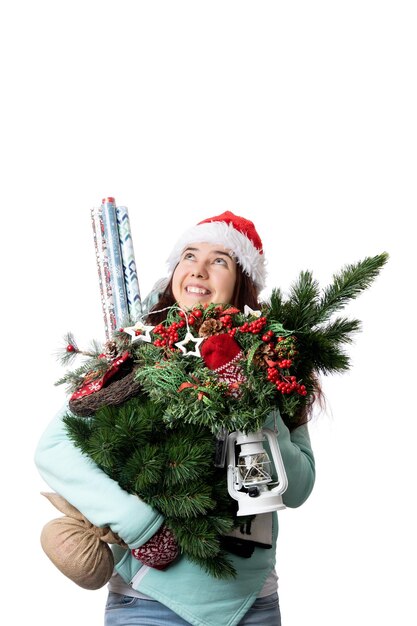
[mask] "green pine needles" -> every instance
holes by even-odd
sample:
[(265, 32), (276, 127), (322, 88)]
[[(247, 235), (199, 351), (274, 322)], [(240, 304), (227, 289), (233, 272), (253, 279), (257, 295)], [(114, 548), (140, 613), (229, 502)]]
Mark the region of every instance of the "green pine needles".
[[(291, 328), (298, 341), (299, 351), (299, 359), (297, 365), (297, 375), (304, 381), (309, 395), (314, 393), (317, 376), (344, 372), (350, 368), (350, 360), (345, 347), (352, 342), (355, 334), (361, 329), (361, 322), (357, 319), (335, 316), (336, 312), (341, 311), (347, 304), (370, 286), (388, 260), (388, 253), (383, 253), (373, 257), (367, 257), (358, 263), (345, 266), (341, 271), (333, 276), (333, 282), (321, 291), (311, 272), (302, 272), (290, 291), (289, 296), (285, 299), (279, 289), (273, 291), (270, 303), (270, 316), (281, 321), (286, 328)], [(294, 414), (294, 409), (286, 411), (282, 411), (290, 420)]]
[(128, 492), (137, 494), (140, 498), (160, 511), (165, 517), (165, 524), (173, 531), (182, 553), (205, 569), (211, 576), (224, 578), (233, 577), (236, 573), (220, 543), (220, 536), (232, 530), (236, 522), (234, 517), (235, 505), (228, 495), (223, 471), (214, 467), (213, 459), (214, 449), (212, 433), (206, 428), (181, 425), (168, 429), (159, 414), (158, 406), (142, 394), (117, 407), (103, 407), (91, 418), (81, 418), (68, 414), (64, 419), (70, 437), (75, 444), (105, 472), (115, 480)]

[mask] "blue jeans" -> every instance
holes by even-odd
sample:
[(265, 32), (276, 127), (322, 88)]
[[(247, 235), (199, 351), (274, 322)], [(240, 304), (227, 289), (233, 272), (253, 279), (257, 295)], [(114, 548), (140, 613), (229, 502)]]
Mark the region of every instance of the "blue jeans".
[[(191, 626), (186, 621), (161, 603), (151, 600), (146, 600), (110, 592), (108, 596), (105, 612), (105, 626)], [(238, 626), (281, 626), (281, 619), (277, 592), (272, 595), (257, 599), (241, 621)]]

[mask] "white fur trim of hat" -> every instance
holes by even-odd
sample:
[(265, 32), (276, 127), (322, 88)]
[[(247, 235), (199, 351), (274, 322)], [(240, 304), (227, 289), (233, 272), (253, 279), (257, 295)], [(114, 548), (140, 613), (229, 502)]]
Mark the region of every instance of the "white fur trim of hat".
[(206, 219), (184, 232), (175, 245), (167, 260), (169, 274), (172, 274), (181, 257), (182, 253), (187, 246), (193, 243), (218, 243), (231, 252), (245, 273), (252, 279), (259, 291), (265, 287), (266, 271), (266, 263), (263, 253), (262, 242), (252, 222), (229, 211), (225, 211), (221, 215)]

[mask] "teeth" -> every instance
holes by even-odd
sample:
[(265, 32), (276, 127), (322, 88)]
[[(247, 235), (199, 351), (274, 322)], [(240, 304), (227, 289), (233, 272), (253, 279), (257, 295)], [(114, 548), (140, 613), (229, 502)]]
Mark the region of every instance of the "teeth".
[(201, 288), (190, 286), (189, 285), (186, 289), (188, 293), (193, 293), (201, 295), (205, 295), (210, 293), (208, 290)]

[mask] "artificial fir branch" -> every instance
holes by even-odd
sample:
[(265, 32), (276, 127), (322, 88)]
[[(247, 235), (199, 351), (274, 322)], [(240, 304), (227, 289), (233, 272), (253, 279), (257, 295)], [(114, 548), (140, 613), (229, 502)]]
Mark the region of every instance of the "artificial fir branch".
[(271, 294), (269, 301), (263, 305), (263, 311), (268, 313), (272, 320), (277, 320), (279, 321), (284, 319), (283, 312), (283, 307), (285, 301), (283, 291), (279, 288), (273, 288)]
[[(142, 444), (153, 440), (153, 434), (155, 429), (157, 430), (160, 419), (160, 409), (156, 404), (148, 402), (148, 397), (139, 394), (135, 397), (142, 402), (128, 403), (124, 403), (117, 408), (113, 407), (109, 407), (112, 411), (112, 415), (113, 427), (119, 437), (121, 454), (125, 454), (125, 448), (128, 450), (132, 448), (132, 441), (135, 446), (140, 448)], [(100, 424), (100, 417), (105, 424), (106, 416), (105, 411), (101, 411), (96, 414), (97, 424)]]
[(388, 260), (388, 253), (383, 253), (372, 257), (367, 257), (363, 260), (355, 264), (346, 265), (341, 271), (333, 276), (333, 283), (326, 288), (318, 306), (315, 322), (317, 324), (328, 320), (334, 312), (341, 309), (351, 300), (357, 297), (359, 294), (370, 286)]
[(77, 356), (81, 355), (93, 359), (98, 359), (102, 351), (102, 345), (98, 342), (94, 340), (91, 342), (89, 350), (80, 350), (76, 342), (74, 335), (69, 331), (64, 337), (64, 346), (57, 352), (57, 356), (61, 362), (62, 365), (65, 366), (72, 362)]
[(349, 367), (349, 357), (340, 348), (337, 343), (326, 337), (325, 334), (319, 331), (315, 332), (310, 333), (308, 338), (302, 347), (305, 358), (304, 362), (300, 359), (299, 371), (301, 376), (310, 376), (315, 371), (323, 374), (327, 374), (346, 371)]
[(73, 392), (82, 385), (85, 380), (86, 374), (91, 375), (93, 371), (96, 377), (98, 377), (104, 374), (109, 368), (109, 363), (102, 359), (90, 359), (76, 369), (65, 373), (66, 374), (54, 383), (57, 386), (64, 384), (68, 392)]
[(102, 353), (104, 348), (102, 343), (97, 340), (92, 340), (90, 344), (90, 346), (87, 352), (87, 355), (99, 358)]
[(212, 463), (213, 441), (210, 431), (194, 428), (190, 434), (188, 427), (186, 431), (183, 427), (179, 432), (174, 432), (167, 441), (165, 446), (165, 450), (168, 462), (167, 471), (165, 477), (165, 485), (174, 487), (185, 481), (191, 481), (195, 480), (205, 472), (209, 471)]
[(137, 371), (137, 379), (142, 383), (145, 390), (152, 396), (155, 388), (156, 382), (159, 390), (168, 395), (176, 395), (180, 386), (184, 381), (186, 368), (187, 363), (182, 359), (178, 358), (174, 354), (172, 359), (158, 362), (147, 366), (144, 363)]
[(363, 291), (368, 288), (388, 260), (388, 253), (383, 253), (373, 257), (368, 257), (358, 263), (346, 266), (338, 273), (333, 276), (333, 282), (320, 292), (318, 284), (313, 278), (311, 272), (301, 272), (296, 282), (292, 285), (289, 296), (285, 298), (280, 289), (273, 290), (269, 304), (269, 315), (277, 320), (297, 338), (299, 356), (293, 368), (298, 379), (302, 380), (307, 389), (307, 398), (281, 397), (279, 404), (284, 420), (291, 422), (315, 390), (318, 374), (327, 374), (347, 371), (350, 366), (350, 360), (341, 345), (351, 343), (353, 334), (360, 330), (360, 320), (349, 320), (345, 318), (331, 319), (334, 314)]
[(217, 555), (219, 551), (218, 538), (218, 530), (213, 528), (209, 517), (205, 518), (200, 518), (197, 520), (185, 520), (180, 523), (169, 520), (170, 527), (174, 532), (181, 546), (188, 551), (187, 553), (197, 558), (209, 558)]
[(90, 456), (97, 465), (111, 475), (117, 468), (117, 462), (115, 459), (115, 454), (117, 453), (118, 445), (117, 439), (112, 436), (112, 427), (107, 427), (97, 431), (93, 431), (89, 443), (88, 451)]
[(181, 485), (176, 491), (163, 494), (153, 494), (152, 499), (152, 504), (167, 517), (183, 518), (196, 517), (202, 515), (204, 516), (208, 510), (214, 509), (215, 503), (211, 496), (212, 490), (211, 486), (201, 481), (193, 481), (185, 486)]
[[(57, 351), (56, 356), (60, 361), (62, 366), (66, 366), (70, 364), (79, 354), (79, 350), (74, 336), (71, 332), (67, 332), (64, 337), (63, 346)], [(71, 349), (67, 348), (71, 345)]]
[(64, 423), (66, 424), (69, 437), (72, 442), (79, 447), (82, 452), (89, 457), (89, 440), (93, 431), (91, 420), (83, 419), (68, 413), (64, 418)]
[(163, 450), (156, 443), (142, 446), (134, 451), (121, 469), (118, 480), (122, 488), (132, 489), (143, 496), (148, 495), (153, 493), (154, 486), (159, 484), (163, 476), (165, 463), (165, 455)]
[[(191, 532), (190, 536), (177, 538), (181, 551), (216, 576), (225, 578), (235, 575), (233, 568), (221, 550), (219, 534), (220, 530), (234, 528), (234, 503), (224, 493), (225, 489), (224, 475), (213, 466), (213, 437), (210, 431), (201, 426), (185, 426), (181, 424), (168, 429), (162, 418), (161, 411), (156, 410), (157, 404), (143, 397), (136, 397), (117, 407), (102, 407), (91, 419), (79, 418), (69, 414), (64, 417), (70, 436), (76, 445), (126, 490), (137, 495), (163, 513), (167, 524), (174, 530), (186, 526)], [(206, 552), (210, 558), (210, 564), (204, 564)], [(205, 537), (199, 535), (205, 528)]]
[(316, 313), (319, 297), (319, 286), (317, 281), (313, 279), (312, 272), (305, 271), (300, 273), (298, 280), (292, 285), (287, 302), (283, 306), (283, 311), (286, 328), (297, 329), (301, 329), (307, 327), (312, 327), (316, 322)]
[(360, 320), (343, 318), (336, 318), (320, 330), (324, 337), (325, 336), (328, 341), (334, 342), (337, 344), (345, 344), (352, 343), (354, 334), (360, 331), (361, 327), (361, 323)]
[(236, 576), (236, 572), (225, 551), (220, 551), (217, 555), (213, 557), (199, 558), (193, 555), (188, 555), (189, 560), (195, 563), (203, 569), (210, 575), (215, 578), (222, 579), (233, 578)]

